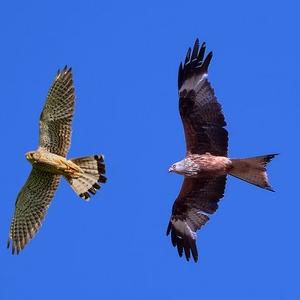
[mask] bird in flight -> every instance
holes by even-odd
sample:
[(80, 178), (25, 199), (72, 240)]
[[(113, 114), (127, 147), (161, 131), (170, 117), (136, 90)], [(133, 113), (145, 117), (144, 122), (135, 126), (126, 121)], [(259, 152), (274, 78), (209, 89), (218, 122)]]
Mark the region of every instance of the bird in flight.
[(87, 156), (68, 160), (66, 156), (70, 147), (72, 122), (74, 107), (75, 97), (72, 74), (72, 70), (66, 66), (63, 70), (58, 72), (49, 90), (43, 110), (40, 116), (39, 129), (39, 148), (35, 151), (26, 152), (26, 159), (32, 164), (32, 170), (25, 184), (19, 193), (15, 205), (15, 210), (9, 233), (8, 248), (12, 246), (12, 253), (18, 254), (34, 236), (40, 227), (62, 176), (68, 181), (75, 193), (85, 200), (89, 199), (91, 195), (94, 195), (101, 184), (106, 182), (104, 158), (103, 155), (99, 155)]
[(224, 195), (227, 174), (228, 174), (267, 190), (273, 191), (268, 181), (266, 166), (276, 154), (272, 154), (242, 159), (234, 159), (228, 158), (228, 133), (225, 128), (226, 124), (222, 109), (208, 80), (208, 67), (212, 58), (212, 51), (205, 57), (205, 42), (200, 47), (198, 38), (194, 45), (193, 49), (189, 48), (184, 63), (179, 66), (178, 80), (179, 100), (179, 109), (184, 129), (186, 144), (186, 157), (182, 160), (175, 163), (169, 168), (169, 172), (173, 172), (184, 176), (184, 180), (179, 194), (173, 205), (172, 213), (167, 230), (167, 235), (171, 234), (172, 245), (177, 248), (180, 258), (184, 253), (187, 260), (192, 256), (195, 262), (199, 259), (196, 243), (197, 231), (209, 220), (209, 216), (217, 210), (219, 201)]

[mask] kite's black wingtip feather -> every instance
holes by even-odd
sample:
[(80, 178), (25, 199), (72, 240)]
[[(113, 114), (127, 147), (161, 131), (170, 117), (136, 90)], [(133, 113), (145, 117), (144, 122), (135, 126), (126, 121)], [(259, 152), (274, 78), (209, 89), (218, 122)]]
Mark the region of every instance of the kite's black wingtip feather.
[(195, 42), (194, 43), (193, 49), (198, 48), (199, 49), (200, 42), (199, 44), (199, 38), (196, 38)]
[(210, 62), (213, 56), (213, 52), (211, 50), (207, 55), (201, 67), (203, 68), (204, 72), (207, 72)]
[(172, 225), (171, 226), (171, 222), (169, 222), (166, 233), (166, 237), (167, 236), (170, 234)]

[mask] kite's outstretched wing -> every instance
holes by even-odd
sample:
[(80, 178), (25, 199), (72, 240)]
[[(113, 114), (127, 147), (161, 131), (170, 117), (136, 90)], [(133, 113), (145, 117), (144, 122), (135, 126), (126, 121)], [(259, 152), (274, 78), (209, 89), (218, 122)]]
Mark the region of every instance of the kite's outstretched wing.
[(196, 244), (196, 231), (202, 227), (209, 219), (209, 214), (213, 214), (218, 208), (218, 201), (223, 197), (226, 183), (226, 176), (219, 176), (221, 177), (209, 178), (185, 178), (179, 195), (174, 203), (170, 220), (167, 231), (167, 235), (171, 234), (172, 245), (177, 248), (180, 258), (184, 250), (187, 261), (188, 259), (189, 261), (191, 254), (196, 262), (198, 259), (198, 254)]
[(59, 183), (60, 175), (55, 175), (38, 169), (34, 167), (33, 168), (25, 184), (19, 193), (16, 202), (14, 216), (10, 228), (8, 247), (9, 247), (11, 243), (13, 255), (16, 251), (17, 255), (35, 235), (41, 225), (48, 208)]
[(74, 110), (74, 106), (75, 96), (71, 68), (65, 67), (62, 71), (58, 71), (57, 75), (50, 89), (42, 112), (40, 118), (40, 147), (49, 152), (65, 157), (70, 147), (72, 119)]
[(184, 64), (180, 64), (178, 76), (179, 102), (180, 113), (184, 128), (187, 150), (187, 154), (203, 154), (207, 152), (211, 153), (212, 155), (227, 156), (228, 138), (228, 134), (225, 128), (226, 124), (221, 106), (218, 102), (213, 89), (207, 79), (209, 63), (212, 57), (212, 51), (204, 59), (205, 49), (205, 43), (202, 44), (199, 51), (199, 41), (197, 38), (193, 50), (189, 47)]

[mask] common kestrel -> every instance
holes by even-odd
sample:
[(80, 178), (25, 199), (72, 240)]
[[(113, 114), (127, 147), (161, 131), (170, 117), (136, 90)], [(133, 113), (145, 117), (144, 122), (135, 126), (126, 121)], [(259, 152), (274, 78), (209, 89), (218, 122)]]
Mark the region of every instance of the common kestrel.
[(100, 188), (100, 183), (106, 183), (104, 158), (103, 155), (96, 155), (77, 158), (68, 160), (66, 157), (70, 146), (71, 138), (71, 131), (75, 97), (71, 68), (65, 67), (62, 71), (58, 71), (53, 83), (48, 93), (44, 107), (40, 117), (39, 132), (39, 146), (37, 150), (26, 153), (26, 158), (32, 165), (32, 170), (25, 184), (19, 193), (17, 197), (13, 219), (10, 228), (8, 247), (12, 246), (12, 253), (19, 253), (34, 236), (40, 227), (62, 176), (67, 180), (77, 195), (86, 200), (96, 193), (96, 190)]

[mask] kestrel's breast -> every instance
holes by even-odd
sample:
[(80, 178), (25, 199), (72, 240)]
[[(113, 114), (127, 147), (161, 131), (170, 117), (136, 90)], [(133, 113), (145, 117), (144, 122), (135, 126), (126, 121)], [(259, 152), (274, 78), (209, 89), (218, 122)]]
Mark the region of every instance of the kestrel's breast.
[(48, 152), (39, 150), (35, 153), (39, 155), (37, 155), (37, 159), (33, 164), (40, 169), (44, 171), (49, 172), (54, 174), (63, 175), (67, 177), (78, 177), (80, 173), (81, 175), (83, 172), (80, 167), (75, 164), (71, 161), (61, 156)]

